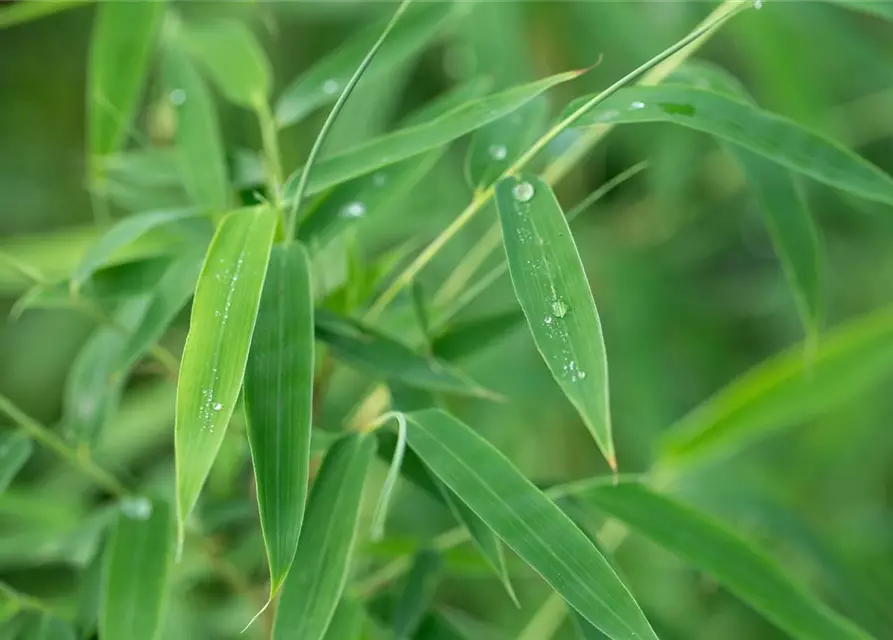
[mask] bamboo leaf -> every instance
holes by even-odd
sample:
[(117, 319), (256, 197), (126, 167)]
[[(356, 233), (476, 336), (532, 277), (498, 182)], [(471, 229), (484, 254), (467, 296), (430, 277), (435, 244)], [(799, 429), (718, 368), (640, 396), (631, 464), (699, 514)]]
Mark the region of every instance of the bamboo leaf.
[(632, 596), (605, 559), (573, 522), (550, 500), (528, 480), (497, 450), (467, 426), (442, 411), (428, 410), (408, 415), (408, 443), (436, 475), (510, 547), (533, 568), (572, 606), (594, 625), (614, 639), (630, 639), (657, 638)]
[(493, 394), (473, 381), (460, 371), (415, 352), (408, 347), (355, 320), (321, 310), (317, 313), (315, 329), (316, 337), (328, 345), (335, 357), (372, 374), (394, 379), (412, 387), (493, 399)]
[(827, 0), (833, 3), (846, 8), (883, 18), (893, 21), (893, 4), (886, 0)]
[(349, 596), (341, 599), (334, 612), (332, 620), (325, 634), (325, 640), (355, 640), (361, 636), (366, 617), (362, 602)]
[(146, 498), (128, 498), (123, 502), (106, 551), (106, 561), (103, 579), (99, 629), (101, 638), (126, 638), (130, 640), (154, 640), (160, 637), (164, 608), (168, 595), (173, 545), (171, 510), (165, 501), (151, 501)]
[[(552, 76), (529, 84), (523, 85), (462, 105), (433, 120), (384, 135), (337, 154), (321, 158), (313, 166), (305, 195), (313, 195), (341, 183), (446, 144), (486, 124), (511, 113), (553, 86), (577, 77), (583, 72), (573, 71)], [(290, 200), (294, 198), (303, 167), (292, 174), (287, 182), (285, 189), (286, 198)]]
[[(339, 49), (319, 61), (293, 81), (283, 92), (276, 105), (275, 112), (277, 122), (281, 128), (298, 123), (314, 110), (334, 101), (361, 62), (378, 38), (384, 27), (384, 23), (374, 25), (348, 41)], [(411, 11), (393, 31), (364, 75), (364, 82), (386, 75), (396, 66), (411, 58), (429, 44), (451, 19), (464, 9), (461, 3), (448, 2), (431, 4), (421, 3), (415, 11)]]
[(493, 314), (459, 323), (438, 335), (432, 342), (432, 350), (435, 355), (443, 360), (453, 362), (461, 360), (492, 346), (509, 335), (513, 330), (524, 318), (523, 314), (514, 309), (506, 312)]
[(369, 436), (349, 435), (336, 442), (328, 452), (310, 494), (305, 522), (292, 568), (283, 585), (272, 636), (273, 640), (290, 640), (294, 638), (305, 640), (317, 640), (324, 638), (345, 587), (355, 544), (358, 514), (362, 498), (366, 474), (374, 454), (375, 440)]
[(127, 138), (141, 97), (157, 32), (165, 11), (166, 3), (161, 0), (147, 2), (114, 2), (98, 3), (91, 43), (89, 67), (89, 112), (90, 152), (93, 158), (100, 158), (120, 150)]
[(182, 36), (184, 45), (202, 64), (223, 95), (231, 102), (244, 108), (255, 109), (265, 104), (272, 87), (272, 70), (263, 49), (249, 29), (242, 23), (230, 20), (218, 20), (211, 23), (185, 28)]
[(208, 250), (196, 288), (189, 330), (181, 363), (177, 393), (175, 440), (177, 495), (178, 537), (182, 544), (186, 519), (195, 504), (224, 436), (241, 388), (253, 330), (277, 221), (276, 212), (270, 208), (260, 207), (231, 213), (221, 223)]
[(19, 640), (73, 640), (77, 638), (75, 631), (70, 624), (48, 613), (30, 613), (15, 638)]
[[(701, 131), (740, 146), (793, 171), (802, 173), (818, 181), (867, 199), (889, 204), (893, 203), (893, 179), (877, 167), (844, 147), (783, 117), (711, 91), (682, 85), (623, 88), (605, 100), (578, 120), (576, 126), (613, 123), (668, 122)], [(567, 113), (581, 106), (586, 97), (570, 104)]]
[(583, 266), (566, 219), (550, 187), (542, 180), (531, 175), (502, 179), (496, 186), (496, 201), (510, 273), (517, 298), (523, 310), (535, 342), (553, 376), (579, 413), (612, 469), (617, 469), (611, 430), (606, 353), (600, 321)]
[(313, 306), (308, 257), (302, 245), (294, 243), (273, 249), (261, 300), (245, 374), (245, 403), (261, 526), (266, 546), (271, 578), (271, 595), (276, 593), (284, 580), (294, 557), (302, 524), (308, 479), (314, 359)]
[(204, 81), (192, 61), (175, 43), (165, 54), (165, 75), (168, 99), (173, 106), (177, 117), (176, 132), (176, 150), (180, 172), (186, 190), (192, 202), (210, 211), (224, 211), (229, 201), (229, 187), (225, 155), (217, 113), (213, 98)]
[(416, 637), (416, 631), (424, 618), (434, 596), (434, 592), (439, 581), (442, 562), (441, 554), (435, 550), (427, 549), (422, 549), (415, 555), (412, 567), (407, 577), (401, 594), (398, 599), (393, 616), (393, 633), (395, 640), (405, 640)]
[(60, 12), (87, 4), (94, 0), (59, 0), (52, 2), (45, 2), (33, 0), (28, 0), (9, 5), (0, 12), (0, 29), (6, 28), (35, 20)]
[(886, 308), (847, 323), (827, 332), (808, 360), (804, 361), (802, 345), (796, 345), (758, 365), (722, 389), (681, 419), (665, 433), (661, 449), (663, 462), (673, 465), (733, 450), (772, 430), (802, 422), (827, 411), (882, 380), (893, 369), (893, 309)]
[(719, 523), (692, 509), (656, 493), (638, 483), (622, 482), (615, 486), (605, 485), (577, 494), (580, 500), (592, 504), (703, 570), (793, 637), (811, 640), (867, 640), (869, 636), (791, 581), (770, 558)]
[(30, 457), (33, 450), (33, 443), (24, 433), (16, 431), (0, 435), (0, 495), (4, 492)]

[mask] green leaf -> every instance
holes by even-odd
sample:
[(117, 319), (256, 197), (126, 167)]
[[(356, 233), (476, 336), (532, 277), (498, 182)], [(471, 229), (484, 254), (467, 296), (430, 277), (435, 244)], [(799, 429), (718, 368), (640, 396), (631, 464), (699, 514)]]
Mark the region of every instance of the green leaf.
[(828, 0), (831, 2), (840, 6), (856, 11), (858, 11), (893, 21), (893, 5), (887, 0)]
[(242, 23), (230, 20), (218, 20), (211, 23), (184, 28), (181, 35), (184, 45), (202, 64), (223, 95), (231, 102), (244, 108), (255, 109), (265, 104), (272, 87), (272, 70), (263, 49), (250, 30)]
[(60, 12), (87, 4), (94, 0), (57, 0), (53, 2), (47, 2), (36, 0), (27, 0), (10, 4), (0, 12), (0, 29), (6, 28), (35, 20)]
[(173, 546), (171, 509), (167, 503), (139, 497), (124, 499), (106, 551), (99, 622), (100, 638), (126, 638), (130, 640), (154, 640), (160, 637), (164, 608), (168, 595)]
[[(660, 86), (628, 88), (618, 91), (581, 117), (576, 126), (615, 123), (668, 122), (704, 132), (740, 146), (791, 170), (802, 173), (816, 180), (867, 199), (889, 204), (893, 202), (893, 179), (877, 167), (839, 144), (805, 128), (786, 118), (714, 92), (682, 85), (664, 85)], [(568, 105), (567, 114), (583, 105), (585, 97)]]
[(603, 485), (578, 494), (579, 499), (594, 505), (707, 573), (793, 637), (811, 640), (836, 640), (853, 639), (865, 640), (870, 637), (791, 581), (770, 558), (721, 524), (690, 508), (651, 491), (641, 484), (624, 482), (615, 486)]
[[(279, 127), (285, 127), (299, 122), (315, 109), (335, 101), (341, 91), (378, 38), (384, 27), (383, 23), (373, 25), (332, 53), (316, 63), (292, 82), (283, 92), (276, 105), (275, 114)], [(426, 45), (430, 45), (436, 36), (450, 20), (463, 10), (462, 3), (447, 2), (443, 3), (421, 3), (396, 26), (364, 75), (364, 83), (386, 75), (396, 66), (418, 54)]]
[(305, 521), (294, 562), (283, 585), (272, 636), (273, 640), (317, 640), (324, 638), (345, 587), (355, 544), (358, 515), (367, 471), (374, 455), (375, 441), (372, 437), (354, 434), (345, 437), (334, 444), (327, 454), (311, 491)]
[(599, 551), (561, 510), (528, 480), (496, 449), (467, 426), (442, 411), (428, 410), (408, 415), (408, 442), (433, 472), (510, 547), (535, 570), (572, 606), (594, 625), (614, 639), (657, 639), (631, 594)]
[(216, 108), (213, 98), (203, 79), (188, 56), (175, 44), (165, 54), (165, 76), (169, 102), (173, 105), (176, 115), (176, 147), (180, 172), (185, 188), (193, 203), (213, 212), (225, 210), (230, 199), (226, 160)]
[(28, 460), (33, 450), (33, 445), (31, 441), (24, 433), (16, 431), (0, 435), (0, 495), (5, 491), (20, 470)]
[(29, 614), (23, 626), (16, 636), (17, 640), (74, 640), (77, 638), (75, 631), (69, 623), (58, 618), (48, 613), (29, 613)]
[(531, 175), (504, 178), (496, 186), (496, 201), (510, 273), (516, 296), (523, 310), (535, 342), (553, 376), (579, 413), (612, 469), (617, 469), (611, 430), (607, 362), (601, 325), (587, 278), (567, 221), (547, 182)]
[[(444, 145), (486, 124), (511, 113), (553, 86), (578, 77), (581, 72), (573, 71), (552, 76), (529, 84), (523, 85), (462, 105), (433, 120), (384, 135), (337, 154), (319, 159), (313, 166), (306, 194), (312, 195), (346, 181)], [(293, 199), (303, 167), (292, 174), (286, 184), (285, 193), (288, 200)]]
[(167, 211), (155, 211), (133, 215), (118, 222), (108, 229), (85, 254), (72, 272), (71, 277), (71, 290), (79, 290), (84, 284), (97, 270), (108, 262), (119, 251), (154, 229), (202, 214), (198, 209), (180, 209)]
[(313, 307), (308, 258), (303, 245), (292, 243), (272, 250), (245, 374), (245, 405), (261, 525), (267, 551), (271, 578), (271, 595), (277, 592), (292, 563), (302, 525), (308, 478), (314, 362)]
[(89, 113), (90, 151), (92, 158), (99, 158), (117, 152), (124, 144), (130, 132), (134, 116), (141, 98), (158, 29), (164, 15), (167, 3), (157, 0), (150, 2), (105, 2), (97, 4), (97, 11), (92, 35), (88, 75), (89, 79)]
[(325, 640), (356, 640), (361, 636), (366, 616), (362, 602), (354, 598), (344, 596), (336, 607), (331, 623), (325, 634)]
[(181, 363), (177, 392), (175, 437), (177, 492), (178, 538), (182, 544), (186, 519), (194, 506), (223, 439), (241, 388), (277, 220), (276, 211), (265, 206), (231, 213), (222, 221), (208, 250), (196, 288), (189, 330)]
[(432, 342), (432, 350), (435, 356), (450, 362), (462, 360), (498, 343), (502, 339), (510, 335), (512, 330), (524, 319), (523, 314), (514, 309), (510, 311), (485, 316), (454, 325), (447, 330), (439, 334)]
[(441, 554), (437, 551), (429, 549), (422, 549), (414, 557), (412, 567), (407, 577), (401, 594), (397, 602), (393, 617), (393, 633), (395, 640), (407, 640), (414, 637), (419, 626), (432, 602), (436, 588), (440, 578), (442, 559)]
[(728, 385), (685, 416), (665, 433), (660, 453), (664, 462), (672, 465), (732, 450), (772, 430), (802, 422), (829, 410), (882, 380), (893, 368), (893, 309), (886, 308), (852, 321), (826, 333), (816, 349), (804, 360), (803, 345), (797, 345), (758, 365)]
[(320, 309), (316, 317), (315, 333), (317, 338), (328, 345), (334, 357), (375, 375), (395, 379), (409, 386), (437, 391), (488, 398), (493, 398), (493, 394), (473, 381), (460, 371), (417, 353), (403, 344), (386, 336), (356, 320), (339, 316)]

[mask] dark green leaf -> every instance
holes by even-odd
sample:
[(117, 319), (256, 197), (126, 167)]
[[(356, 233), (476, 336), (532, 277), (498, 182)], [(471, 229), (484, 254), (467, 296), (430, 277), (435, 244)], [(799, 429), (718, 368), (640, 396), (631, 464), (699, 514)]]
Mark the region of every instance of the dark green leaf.
[(77, 636), (70, 624), (48, 613), (29, 613), (16, 638), (18, 640), (75, 640)]
[(432, 602), (439, 578), (442, 561), (440, 553), (430, 549), (422, 549), (415, 556), (412, 567), (407, 577), (401, 594), (397, 602), (393, 618), (393, 632), (396, 640), (408, 640), (413, 637)]
[(56, 0), (52, 2), (46, 2), (34, 0), (27, 0), (10, 4), (0, 12), (0, 29), (24, 23), (90, 3), (94, 0)]
[(502, 339), (510, 335), (512, 331), (524, 318), (523, 313), (516, 310), (504, 312), (473, 319), (453, 326), (433, 339), (432, 348), (434, 355), (446, 361), (458, 361), (468, 357), (496, 344)]

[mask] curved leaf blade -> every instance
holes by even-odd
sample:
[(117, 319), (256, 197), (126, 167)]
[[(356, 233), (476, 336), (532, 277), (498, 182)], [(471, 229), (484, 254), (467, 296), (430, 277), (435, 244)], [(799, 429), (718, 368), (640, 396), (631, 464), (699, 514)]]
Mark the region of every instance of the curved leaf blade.
[(33, 443), (23, 432), (12, 432), (0, 435), (0, 495), (4, 492), (30, 457), (33, 450)]
[[(673, 123), (707, 133), (740, 146), (787, 168), (844, 191), (878, 202), (893, 204), (893, 179), (879, 168), (842, 146), (783, 117), (711, 91), (682, 85), (666, 85), (622, 89), (582, 116), (575, 124), (579, 126), (612, 123), (663, 122)], [(586, 97), (569, 104), (568, 113), (585, 103)]]
[(207, 252), (196, 288), (189, 329), (180, 368), (177, 392), (175, 434), (175, 452), (177, 496), (178, 538), (182, 544), (186, 520), (197, 500), (223, 439), (241, 388), (277, 220), (276, 211), (266, 207), (232, 212), (222, 221)]
[(495, 196), (512, 283), (536, 344), (551, 373), (580, 415), (612, 469), (617, 469), (610, 420), (607, 359), (600, 320), (584, 269), (567, 221), (554, 194), (546, 182), (532, 175), (506, 177), (497, 184)]
[(272, 636), (273, 640), (290, 640), (294, 638), (317, 640), (324, 638), (345, 587), (356, 538), (357, 521), (367, 472), (375, 452), (375, 440), (371, 436), (349, 435), (336, 442), (326, 455), (310, 495), (305, 522), (292, 568), (289, 572), (282, 589)]
[(245, 374), (245, 402), (248, 436), (255, 476), (258, 506), (271, 576), (271, 595), (276, 593), (286, 576), (295, 554), (302, 525), (308, 481), (311, 429), (311, 411), (314, 364), (313, 306), (308, 257), (302, 244), (294, 243), (273, 248), (262, 295)]
[(770, 558), (721, 524), (689, 507), (654, 492), (639, 483), (622, 482), (616, 486), (602, 485), (578, 494), (578, 498), (617, 518), (644, 535), (703, 570), (793, 637), (805, 640), (867, 640), (869, 636), (791, 581)]
[(92, 3), (94, 0), (59, 0), (54, 2), (35, 2), (31, 1), (12, 4), (0, 11), (0, 30), (13, 26), (42, 18), (46, 16), (87, 4)]
[(440, 480), (564, 598), (590, 622), (614, 640), (657, 638), (632, 596), (610, 565), (591, 542), (561, 510), (527, 479), (496, 449), (468, 427), (448, 414), (437, 409), (408, 414), (407, 435), (409, 444)]

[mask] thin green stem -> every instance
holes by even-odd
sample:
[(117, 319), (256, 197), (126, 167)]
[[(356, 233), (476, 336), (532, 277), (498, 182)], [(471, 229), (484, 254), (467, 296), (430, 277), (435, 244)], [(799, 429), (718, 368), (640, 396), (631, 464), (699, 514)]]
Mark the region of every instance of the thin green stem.
[(378, 39), (366, 55), (346, 85), (320, 130), (308, 156), (300, 176), (287, 221), (286, 232), (286, 243), (294, 239), (297, 230), (299, 209), (305, 194), (312, 168), (333, 125), (350, 95), (385, 40), (413, 0), (403, 0)]
[(255, 110), (261, 134), (266, 170), (266, 179), (270, 200), (281, 216), (282, 231), (285, 232), (287, 222), (285, 215), (283, 200), (283, 181), (280, 150), (278, 138), (278, 132), (275, 119), (266, 100), (262, 100), (255, 106)]

